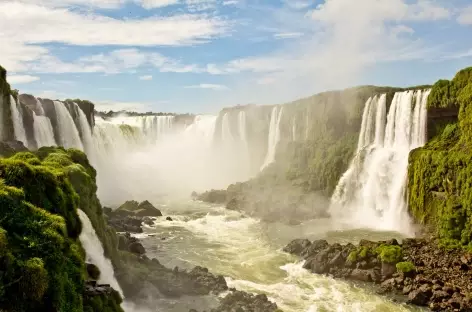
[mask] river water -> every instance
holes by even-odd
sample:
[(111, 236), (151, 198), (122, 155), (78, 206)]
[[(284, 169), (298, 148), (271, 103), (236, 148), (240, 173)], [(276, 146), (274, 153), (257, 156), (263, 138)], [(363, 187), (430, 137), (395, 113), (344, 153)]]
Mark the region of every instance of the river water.
[[(339, 225), (332, 224), (329, 219), (319, 219), (296, 225), (289, 225), (274, 223), (269, 224), (220, 207), (192, 201), (187, 202), (169, 203), (160, 207), (164, 215), (173, 217), (173, 221), (167, 221), (163, 218), (158, 218), (153, 226), (144, 226), (144, 234), (137, 234), (147, 251), (147, 256), (156, 258), (167, 267), (191, 268), (197, 265), (209, 268), (211, 272), (224, 275), (229, 286), (249, 292), (266, 294), (270, 300), (275, 301), (281, 310), (288, 312), (369, 311), (387, 312), (394, 311), (421, 311), (417, 308), (397, 303), (376, 294), (373, 289), (319, 275), (313, 274), (302, 268), (302, 261), (281, 251), (282, 247), (295, 238), (326, 239), (330, 242), (346, 243), (351, 242), (356, 243), (361, 239), (378, 240), (401, 236), (397, 233), (384, 233), (365, 230), (335, 230)], [(128, 306), (129, 310), (140, 311), (179, 312), (194, 308), (207, 311), (217, 303), (213, 297), (187, 297), (174, 300), (150, 298), (146, 309), (142, 310)]]

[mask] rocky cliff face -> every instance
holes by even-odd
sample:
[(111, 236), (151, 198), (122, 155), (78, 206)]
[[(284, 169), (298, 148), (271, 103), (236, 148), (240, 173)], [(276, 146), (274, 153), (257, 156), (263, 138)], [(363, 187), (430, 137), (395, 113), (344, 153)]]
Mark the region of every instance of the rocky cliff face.
[(14, 140), (14, 133), (12, 121), (8, 116), (11, 116), (10, 107), (10, 97), (11, 91), (10, 86), (7, 81), (7, 73), (5, 69), (0, 66), (0, 139), (4, 141)]
[[(472, 248), (472, 129), (472, 68), (468, 68), (461, 71), (450, 81), (441, 80), (434, 85), (429, 100), (429, 106), (431, 126), (435, 127), (434, 136), (424, 147), (414, 150), (410, 155), (408, 173), (408, 185), (409, 207), (411, 215), (420, 223), (430, 226), (441, 239), (441, 243), (447, 247), (465, 247)], [(458, 111), (458, 118), (454, 116)]]

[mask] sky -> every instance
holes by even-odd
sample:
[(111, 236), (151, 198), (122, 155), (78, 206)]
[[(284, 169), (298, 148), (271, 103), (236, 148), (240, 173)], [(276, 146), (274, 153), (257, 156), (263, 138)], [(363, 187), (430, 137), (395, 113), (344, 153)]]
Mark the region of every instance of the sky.
[(450, 79), (461, 68), (472, 66), (472, 0), (0, 0), (0, 64), (8, 70), (8, 80), (14, 89), (41, 97), (54, 99), (77, 98), (92, 100), (99, 110), (121, 110), (205, 113), (214, 113), (224, 107), (242, 104), (272, 104), (283, 103), (323, 91), (367, 84), (398, 86), (430, 84), (441, 78)]

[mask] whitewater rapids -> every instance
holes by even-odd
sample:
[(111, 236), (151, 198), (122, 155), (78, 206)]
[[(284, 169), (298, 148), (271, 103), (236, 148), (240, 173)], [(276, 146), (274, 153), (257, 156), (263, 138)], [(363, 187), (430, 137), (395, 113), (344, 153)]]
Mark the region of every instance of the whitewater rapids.
[[(207, 267), (214, 273), (224, 275), (229, 287), (253, 293), (264, 293), (285, 312), (344, 311), (420, 311), (420, 309), (391, 302), (387, 298), (376, 295), (372, 289), (364, 287), (360, 288), (350, 283), (311, 273), (302, 268), (303, 263), (292, 256), (282, 252), (281, 248), (294, 238), (325, 239), (331, 242), (357, 242), (361, 239), (386, 239), (399, 235), (395, 233), (370, 232), (362, 230), (348, 231), (335, 231), (327, 220), (313, 220), (297, 226), (278, 224), (268, 224), (236, 212), (219, 207), (196, 202), (177, 203), (169, 203), (162, 208), (164, 215), (170, 215), (174, 221), (166, 221), (164, 217), (156, 219), (153, 226), (144, 226), (144, 233), (136, 235), (146, 248), (148, 256), (157, 258), (164, 265), (168, 267), (191, 268), (197, 265)], [(137, 311), (186, 311), (190, 308), (201, 310), (212, 308), (217, 303), (208, 298), (185, 297), (174, 301), (166, 299), (155, 300), (149, 299), (149, 307), (159, 306), (159, 310), (152, 308)]]

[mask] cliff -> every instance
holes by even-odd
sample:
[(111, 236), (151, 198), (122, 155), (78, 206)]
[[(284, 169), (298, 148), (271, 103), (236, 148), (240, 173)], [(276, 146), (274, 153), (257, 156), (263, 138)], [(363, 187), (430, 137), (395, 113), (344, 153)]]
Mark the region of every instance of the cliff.
[[(472, 126), (472, 67), (459, 71), (451, 81), (441, 80), (434, 85), (428, 102), (430, 117), (436, 129), (433, 138), (423, 147), (410, 152), (408, 174), (408, 193), (410, 213), (417, 222), (427, 225), (441, 238), (441, 243), (448, 247), (465, 247), (472, 248)], [(453, 115), (458, 110), (458, 119)], [(442, 113), (442, 118), (434, 118)]]
[(5, 69), (0, 66), (0, 140), (6, 141), (13, 140), (15, 136), (14, 133), (13, 124), (11, 118), (10, 119), (11, 113), (11, 107), (10, 96), (12, 93), (10, 86), (7, 81), (7, 73)]
[[(0, 236), (0, 309), (7, 311), (122, 311), (119, 306), (121, 299), (118, 293), (113, 290), (108, 295), (89, 298), (85, 292), (85, 281), (89, 278), (85, 266), (85, 253), (78, 238), (82, 228), (77, 212), (78, 207), (84, 209), (96, 225), (96, 229), (106, 231), (101, 212), (100, 207), (91, 201), (94, 197), (88, 192), (93, 192), (97, 186), (93, 183), (95, 172), (82, 152), (71, 149), (67, 151), (61, 148), (42, 148), (35, 152), (21, 152), (0, 160)], [(111, 242), (106, 242), (107, 250), (111, 249)], [(103, 241), (110, 236), (102, 234)], [(103, 309), (97, 310), (97, 305)]]

